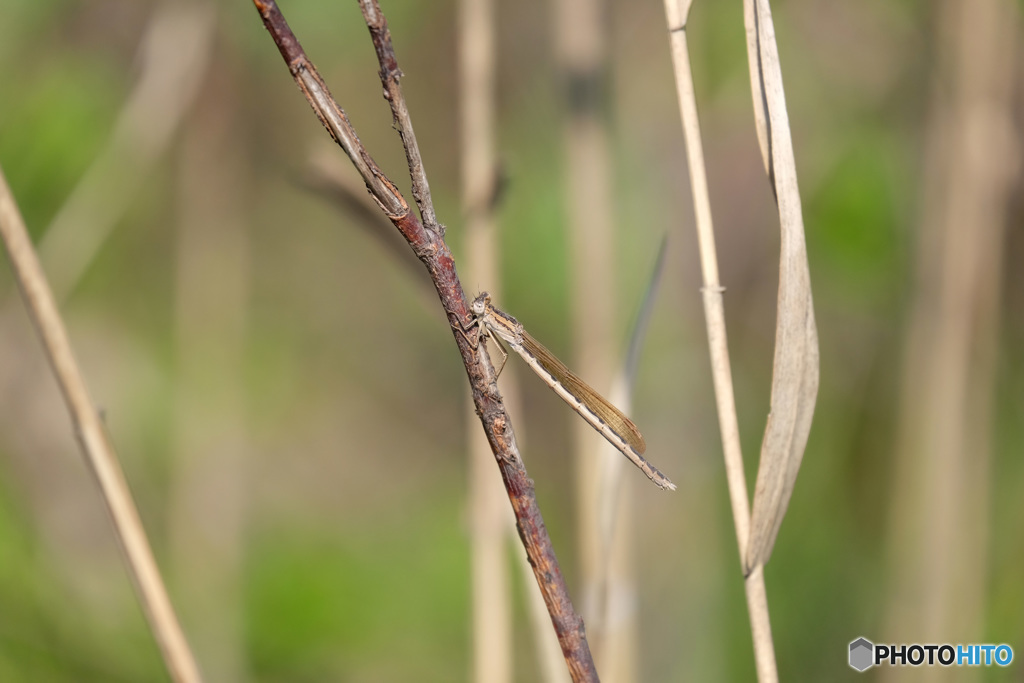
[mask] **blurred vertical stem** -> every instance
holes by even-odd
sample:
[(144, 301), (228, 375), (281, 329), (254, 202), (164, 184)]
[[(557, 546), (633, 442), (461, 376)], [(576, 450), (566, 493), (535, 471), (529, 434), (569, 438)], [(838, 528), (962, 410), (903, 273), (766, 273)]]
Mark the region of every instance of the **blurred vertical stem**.
[[(704, 160), (686, 34), (686, 23), (691, 4), (690, 0), (664, 0), (687, 154), (703, 279), (703, 297), (713, 377), (727, 479), (740, 558), (743, 564), (749, 536), (750, 509), (744, 470), (726, 334), (722, 288), (719, 279), (717, 258)], [(763, 683), (778, 681), (762, 567), (756, 567), (745, 579), (747, 602), (752, 631), (758, 682)]]
[[(610, 390), (614, 364), (615, 284), (613, 210), (609, 143), (604, 112), (607, 105), (606, 21), (604, 0), (557, 0), (555, 8), (555, 37), (567, 114), (563, 131), (565, 166), (564, 204), (567, 217), (571, 292), (570, 315), (573, 344), (573, 364), (594, 388), (606, 396)], [(577, 506), (576, 524), (580, 555), (580, 573), (584, 614), (595, 633), (603, 629), (598, 612), (602, 559), (600, 480), (604, 440), (582, 420), (573, 420)], [(594, 652), (607, 681), (616, 679), (611, 672), (622, 667), (608, 660), (604, 651), (598, 649)], [(598, 646), (606, 640), (598, 636), (594, 641)]]
[(109, 512), (134, 585), (151, 630), (157, 641), (172, 680), (181, 683), (193, 683), (201, 680), (197, 666), (170, 601), (125, 478), (76, 360), (53, 294), (27, 232), (23, 219), (0, 168), (0, 232), (30, 316), (37, 330), (69, 411), (74, 431), (90, 469), (97, 480)]
[[(460, 0), (459, 13), (462, 200), (469, 282), (482, 283), (497, 300), (501, 301), (499, 260), (497, 256), (497, 227), (493, 204), (496, 180), (495, 127), (495, 51), (494, 0)], [(479, 683), (511, 683), (513, 674), (511, 590), (506, 552), (511, 526), (501, 484), (493, 475), (492, 455), (486, 439), (471, 419), (467, 424), (467, 442), (469, 449), (469, 490), (473, 633), (472, 648), (473, 680)], [(514, 408), (509, 382), (514, 376), (506, 367), (503, 384), (506, 404)], [(559, 656), (559, 668), (565, 669)], [(544, 632), (551, 633), (546, 623)]]
[[(990, 454), (1004, 234), (1012, 188), (1020, 173), (1019, 139), (1015, 130), (1016, 81), (1021, 24), (1019, 4), (1004, 0), (945, 0), (935, 5), (937, 12), (932, 91), (924, 160), (916, 271), (906, 343), (897, 468), (893, 481), (890, 530), (891, 592), (885, 630), (891, 637), (910, 635), (928, 642), (971, 642), (984, 632), (985, 587), (988, 583)], [(894, 668), (886, 671), (886, 680), (904, 680)], [(970, 671), (946, 672), (961, 681)]]
[(179, 164), (178, 239), (176, 259), (176, 341), (177, 351), (176, 424), (168, 522), (176, 577), (181, 588), (183, 614), (193, 633), (208, 675), (214, 680), (227, 683), (246, 679), (241, 568), (244, 552), (247, 442), (244, 417), (245, 394), (242, 382), (248, 295), (248, 236), (246, 231), (249, 181), (237, 123), (240, 114), (231, 71), (221, 64), (211, 69), (201, 98), (184, 132)]

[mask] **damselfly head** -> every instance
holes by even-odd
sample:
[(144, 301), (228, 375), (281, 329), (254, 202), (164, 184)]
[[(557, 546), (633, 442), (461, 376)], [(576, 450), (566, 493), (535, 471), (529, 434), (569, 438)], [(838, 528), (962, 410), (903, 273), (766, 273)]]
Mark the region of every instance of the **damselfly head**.
[(472, 313), (477, 316), (482, 316), (486, 311), (487, 307), (490, 303), (490, 297), (488, 292), (481, 292), (472, 302), (470, 308)]

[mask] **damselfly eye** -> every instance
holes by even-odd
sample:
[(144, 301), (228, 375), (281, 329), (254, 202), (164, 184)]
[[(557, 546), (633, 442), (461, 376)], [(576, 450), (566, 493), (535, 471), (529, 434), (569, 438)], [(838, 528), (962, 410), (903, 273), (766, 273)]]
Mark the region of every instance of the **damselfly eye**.
[(482, 292), (471, 302), (471, 311), (475, 314), (480, 315), (484, 313), (486, 305), (490, 298), (488, 292)]

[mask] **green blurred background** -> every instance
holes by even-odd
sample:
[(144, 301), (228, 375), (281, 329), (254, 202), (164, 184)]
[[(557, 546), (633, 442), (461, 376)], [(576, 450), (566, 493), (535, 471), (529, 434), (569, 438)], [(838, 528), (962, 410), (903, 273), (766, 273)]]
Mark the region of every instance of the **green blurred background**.
[[(466, 487), (466, 382), (446, 323), (428, 288), (356, 216), (339, 210), (306, 183), (311, 157), (342, 157), (302, 99), (250, 3), (216, 4), (193, 98), (162, 103), (114, 157), (120, 170), (105, 189), (115, 211), (110, 233), (62, 301), (71, 337), (114, 440), (175, 603), (203, 666), (255, 681), (466, 681), (471, 657)], [(895, 502), (918, 475), (895, 481), (906, 364), (927, 163), (927, 122), (938, 52), (936, 2), (788, 0), (773, 3), (800, 180), (821, 349), (821, 389), (803, 468), (766, 577), (780, 676), (787, 681), (854, 680), (845, 660), (847, 643), (860, 635), (880, 639), (893, 598)], [(608, 2), (609, 111), (615, 195), (617, 317), (625, 340), (662, 235), (669, 234), (668, 261), (634, 392), (633, 416), (644, 432), (652, 460), (681, 485), (676, 495), (659, 494), (632, 470), (643, 681), (753, 681), (753, 660), (708, 363), (692, 207), (662, 7), (656, 0)], [(0, 681), (156, 681), (167, 677), (129, 584), (106, 515), (4, 261), (0, 280)], [(167, 4), (123, 0), (0, 0), (0, 161), (35, 239), (41, 238), (96, 159), (106, 153), (146, 63), (141, 46)], [(753, 129), (741, 3), (697, 2), (689, 24), (744, 449), (751, 489), (769, 399), (779, 250), (777, 215)], [(561, 133), (565, 115), (553, 45), (559, 34), (549, 2), (499, 3), (499, 152), (507, 185), (500, 207), (504, 307), (571, 365)], [(1007, 642), (1024, 657), (1023, 463), (1024, 329), (1019, 178), (1009, 192), (996, 303), (995, 356), (984, 450), (985, 570), (978, 580), (984, 623), (969, 642)], [(457, 258), (461, 253), (455, 3), (450, 1), (383, 0), (438, 210)], [(406, 190), (405, 163), (378, 80), (376, 60), (356, 2), (281, 2), (285, 15), (379, 164)], [(570, 411), (518, 367), (524, 408), (515, 418), (527, 465), (570, 587), (575, 587)], [(517, 579), (516, 678), (538, 679)], [(138, 143), (161, 116), (172, 120), (166, 143), (151, 151)], [(190, 39), (172, 41), (166, 58), (184, 60), (202, 51)], [(984, 680), (1022, 680), (1018, 664), (984, 673)], [(904, 643), (922, 639), (912, 632), (884, 636)], [(471, 294), (492, 284), (463, 282)]]

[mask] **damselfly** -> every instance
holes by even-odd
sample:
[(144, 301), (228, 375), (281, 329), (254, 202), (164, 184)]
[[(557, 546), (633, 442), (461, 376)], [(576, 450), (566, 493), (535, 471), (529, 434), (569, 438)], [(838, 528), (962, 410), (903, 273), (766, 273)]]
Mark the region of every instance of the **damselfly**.
[(515, 352), (521, 356), (536, 374), (558, 394), (561, 398), (656, 484), (663, 489), (677, 489), (674, 484), (642, 456), (646, 449), (644, 439), (634, 424), (619, 410), (574, 374), (542, 345), (529, 335), (516, 319), (494, 307), (485, 291), (473, 300), (471, 307), (481, 334), (487, 332), (498, 344), (498, 339), (504, 340)]

